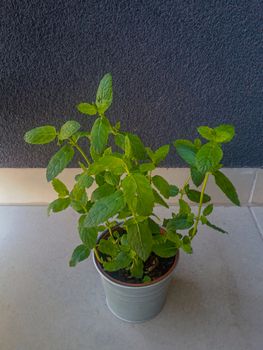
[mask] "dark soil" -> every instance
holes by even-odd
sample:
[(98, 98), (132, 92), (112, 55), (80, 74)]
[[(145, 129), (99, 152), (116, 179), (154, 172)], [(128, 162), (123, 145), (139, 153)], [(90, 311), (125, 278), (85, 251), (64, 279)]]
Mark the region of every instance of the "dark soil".
[[(153, 281), (167, 273), (173, 264), (175, 259), (175, 257), (166, 258), (162, 258), (158, 256), (152, 252), (150, 256), (144, 264), (144, 273), (143, 277), (148, 275), (151, 279)], [(117, 280), (121, 282), (136, 284), (140, 284), (143, 283), (143, 278), (136, 278), (131, 276), (127, 270), (123, 269), (113, 272), (109, 272), (104, 270), (101, 264), (100, 265), (104, 273)], [(117, 227), (113, 230), (117, 230), (121, 234), (126, 233), (124, 229), (120, 227)], [(103, 238), (107, 238), (107, 233)]]

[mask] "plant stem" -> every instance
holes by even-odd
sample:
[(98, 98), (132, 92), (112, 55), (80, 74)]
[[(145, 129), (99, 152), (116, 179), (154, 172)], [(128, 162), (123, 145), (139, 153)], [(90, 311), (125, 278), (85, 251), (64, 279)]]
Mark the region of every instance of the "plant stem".
[(210, 173), (208, 171), (205, 175), (205, 176), (201, 192), (200, 196), (200, 200), (198, 208), (198, 211), (196, 219), (193, 230), (192, 236), (191, 240), (194, 237), (197, 231), (198, 224), (200, 220), (202, 207), (204, 194), (207, 184)]
[(97, 260), (101, 263), (102, 263), (102, 260), (100, 258), (96, 247), (94, 247), (94, 252)]
[(71, 140), (71, 141), (73, 145), (81, 154), (85, 160), (89, 167), (90, 164), (90, 161), (89, 160), (85, 154), (83, 150), (78, 144)]
[(191, 176), (189, 175), (183, 186), (182, 191), (181, 189), (180, 199), (182, 199), (184, 194), (185, 194), (184, 191), (185, 188), (188, 184), (190, 180)]

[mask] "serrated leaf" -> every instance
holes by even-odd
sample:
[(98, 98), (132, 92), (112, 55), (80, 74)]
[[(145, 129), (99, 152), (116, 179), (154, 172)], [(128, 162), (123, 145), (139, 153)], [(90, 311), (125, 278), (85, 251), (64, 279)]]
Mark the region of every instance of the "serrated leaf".
[(74, 155), (74, 149), (69, 145), (64, 145), (51, 159), (47, 167), (46, 174), (47, 181), (51, 181), (53, 179), (65, 169), (72, 159)]
[(110, 172), (106, 172), (104, 176), (105, 181), (109, 184), (113, 186), (117, 186), (119, 184), (119, 180), (120, 180), (119, 176), (115, 175), (114, 174)]
[(79, 234), (80, 238), (85, 246), (89, 248), (90, 250), (94, 248), (96, 246), (97, 238), (98, 233), (96, 228), (87, 228), (80, 225), (79, 228)]
[(204, 174), (200, 172), (194, 167), (192, 166), (190, 170), (191, 170), (191, 177), (193, 182), (195, 186), (199, 187), (202, 183), (204, 180), (205, 174)]
[(121, 251), (117, 256), (110, 261), (108, 262), (104, 262), (103, 265), (104, 269), (111, 272), (116, 271), (129, 267), (132, 261), (132, 259), (128, 253), (127, 252)]
[(231, 141), (235, 134), (235, 131), (233, 126), (232, 125), (222, 124), (217, 127), (213, 128), (208, 127), (206, 126), (202, 126), (197, 129), (200, 135), (204, 138), (210, 141), (213, 141), (219, 143), (227, 142)]
[[(116, 175), (120, 175), (124, 173), (126, 168), (126, 165), (124, 161), (120, 158), (116, 157), (112, 155), (107, 155), (100, 158), (88, 167), (88, 174), (91, 175), (96, 175), (104, 171), (109, 171)], [(104, 176), (103, 178), (103, 183), (104, 181)]]
[(58, 136), (60, 140), (65, 140), (69, 138), (80, 129), (81, 126), (80, 125), (77, 121), (71, 120), (69, 121), (68, 121), (64, 124), (62, 126)]
[(149, 182), (145, 176), (139, 173), (135, 173), (128, 176), (123, 180), (122, 184), (125, 195), (125, 199), (134, 211), (134, 197), (136, 200), (136, 210), (137, 214), (143, 216), (147, 216), (151, 214), (153, 209), (154, 203), (154, 197), (153, 192), (151, 186)]
[(192, 215), (180, 214), (175, 217), (171, 219), (169, 219), (167, 224), (166, 227), (168, 231), (170, 230), (172, 231), (188, 229), (194, 224), (194, 220)]
[(77, 246), (73, 252), (71, 259), (69, 263), (70, 267), (73, 267), (77, 265), (77, 263), (78, 263), (88, 258), (90, 254), (90, 251), (88, 247), (83, 244), (82, 244), (78, 246)]
[(154, 244), (152, 249), (155, 254), (163, 258), (167, 258), (175, 256), (178, 250), (177, 246), (174, 242), (167, 240), (167, 241), (161, 244)]
[(170, 186), (168, 182), (162, 177), (158, 175), (154, 175), (156, 176), (152, 177), (152, 181), (154, 185), (164, 197), (168, 199), (170, 196)]
[(110, 106), (111, 105), (113, 96), (112, 91), (112, 77), (110, 73), (106, 73), (100, 81), (96, 96), (96, 105), (99, 112), (99, 113), (103, 114)]
[(81, 174), (78, 174), (75, 179), (76, 179), (77, 182), (79, 187), (89, 188), (92, 184), (93, 184), (94, 180), (91, 176), (88, 175), (86, 171)]
[(110, 239), (101, 239), (99, 242), (98, 249), (101, 253), (105, 254), (113, 258), (117, 256), (119, 252), (118, 246)]
[(95, 227), (104, 222), (115, 215), (123, 209), (125, 205), (125, 202), (123, 194), (121, 191), (116, 191), (116, 192), (106, 197), (104, 197), (94, 203), (86, 217), (84, 223), (85, 227)]
[(147, 155), (146, 150), (141, 140), (138, 135), (135, 135), (130, 133), (126, 133), (126, 135), (129, 139), (131, 148), (131, 152), (132, 156), (138, 160), (143, 160), (147, 158)]
[(215, 178), (215, 181), (217, 185), (230, 200), (233, 203), (238, 206), (240, 206), (240, 203), (237, 192), (234, 186), (230, 180), (221, 172), (219, 171), (217, 171), (213, 173), (213, 174)]
[(93, 115), (97, 114), (97, 108), (95, 104), (85, 103), (81, 103), (77, 105), (77, 107), (78, 111), (84, 114), (89, 115)]
[(58, 198), (49, 204), (48, 209), (48, 215), (50, 215), (51, 211), (55, 213), (67, 209), (70, 204), (70, 198)]
[(56, 137), (57, 136), (55, 127), (47, 125), (45, 126), (43, 126), (35, 128), (25, 133), (24, 138), (25, 142), (29, 143), (30, 144), (46, 144), (52, 142)]
[(204, 208), (203, 213), (204, 216), (207, 216), (211, 214), (213, 210), (213, 204), (209, 204), (208, 206)]
[(166, 158), (166, 157), (169, 152), (170, 146), (168, 145), (163, 145), (154, 152), (149, 148), (146, 148), (146, 150), (149, 156), (155, 165), (157, 165)]
[(109, 135), (110, 129), (108, 121), (103, 117), (99, 117), (101, 118), (97, 118), (92, 127), (90, 137), (91, 135), (91, 144), (93, 148), (96, 153), (101, 154), (104, 150), (107, 144)]
[(209, 171), (213, 170), (214, 167), (218, 166), (223, 156), (223, 152), (221, 148), (217, 143), (213, 142), (208, 142), (208, 143), (202, 146), (199, 150), (196, 155), (196, 166), (198, 171), (202, 173), (205, 173)]
[(52, 180), (52, 185), (54, 189), (58, 194), (61, 198), (66, 197), (69, 193), (69, 192), (65, 184), (60, 180), (55, 178), (55, 179)]
[(102, 198), (108, 196), (113, 193), (115, 192), (115, 187), (112, 186), (106, 183), (105, 183), (93, 191), (91, 198), (92, 201), (94, 202), (101, 199)]
[(195, 159), (197, 150), (194, 144), (191, 142), (187, 140), (178, 140), (174, 142), (174, 146), (175, 146), (177, 152), (182, 159), (187, 163), (192, 166), (196, 165), (195, 164)]
[(152, 250), (152, 243), (153, 245), (152, 235), (148, 225), (147, 221), (146, 221), (134, 224), (132, 224), (127, 226), (127, 236), (128, 242), (131, 247), (143, 261), (146, 261), (150, 254)]

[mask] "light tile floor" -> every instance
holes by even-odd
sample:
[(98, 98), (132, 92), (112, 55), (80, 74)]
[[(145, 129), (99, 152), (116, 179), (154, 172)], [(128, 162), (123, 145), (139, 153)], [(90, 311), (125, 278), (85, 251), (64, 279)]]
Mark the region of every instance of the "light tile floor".
[[(92, 264), (91, 260), (84, 262), (75, 268), (68, 268), (68, 260), (72, 250), (79, 242), (76, 231), (75, 224), (77, 219), (74, 213), (70, 211), (47, 217), (45, 207), (2, 207), (0, 209), (1, 230), (0, 235), (0, 350), (117, 350), (121, 349), (156, 350), (263, 350), (263, 237), (257, 228), (263, 226), (263, 208), (249, 208), (218, 207), (213, 215), (213, 222), (228, 229), (231, 234), (225, 235), (203, 228), (194, 243), (194, 255), (182, 254), (164, 309), (154, 320), (141, 324), (131, 325), (118, 320), (107, 310), (100, 280)], [(258, 221), (257, 227), (250, 211), (251, 209)], [(166, 215), (162, 210), (158, 210), (161, 216)]]

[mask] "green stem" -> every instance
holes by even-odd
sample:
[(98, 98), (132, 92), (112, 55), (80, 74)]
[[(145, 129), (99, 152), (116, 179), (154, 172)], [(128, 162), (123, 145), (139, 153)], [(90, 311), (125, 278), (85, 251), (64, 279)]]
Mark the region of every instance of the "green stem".
[(198, 207), (198, 211), (196, 219), (193, 230), (192, 237), (192, 239), (195, 235), (197, 231), (198, 224), (200, 220), (202, 207), (204, 194), (207, 184), (210, 173), (208, 171), (205, 175), (205, 176), (201, 192), (200, 197), (200, 201)]
[(89, 167), (90, 164), (90, 161), (89, 160), (85, 154), (83, 150), (78, 144), (73, 141), (71, 141), (73, 145), (81, 154), (85, 160)]
[(191, 176), (189, 175), (183, 186), (182, 191), (181, 189), (180, 199), (182, 199), (185, 193), (184, 188), (185, 190), (185, 188), (188, 184), (190, 180)]
[(102, 264), (104, 262), (100, 259), (99, 254), (96, 247), (94, 247), (94, 252), (97, 260)]

